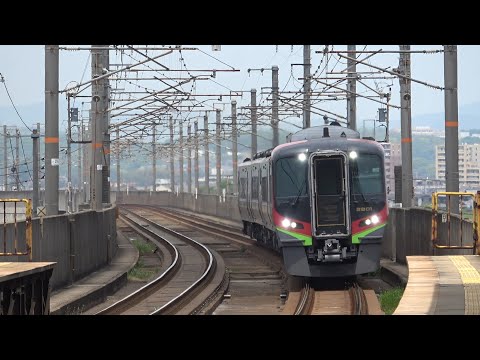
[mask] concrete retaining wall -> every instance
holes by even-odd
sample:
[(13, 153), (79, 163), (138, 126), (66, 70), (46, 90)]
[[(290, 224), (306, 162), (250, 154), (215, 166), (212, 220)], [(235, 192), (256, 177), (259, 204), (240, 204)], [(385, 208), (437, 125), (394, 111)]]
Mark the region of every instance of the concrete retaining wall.
[[(83, 277), (109, 263), (117, 250), (116, 227), (116, 208), (112, 207), (101, 211), (85, 211), (68, 215), (66, 214), (33, 219), (32, 224), (33, 236), (32, 240), (33, 256), (33, 261), (53, 261), (57, 263), (50, 281), (53, 289), (66, 285)], [(1, 225), (0, 232), (0, 246), (3, 253), (3, 241), (6, 233), (7, 245), (7, 251), (12, 251), (14, 245), (13, 240), (15, 236), (15, 228), (14, 224)], [(25, 250), (25, 221), (17, 222), (17, 247), (20, 251)], [(27, 256), (1, 257), (0, 261), (28, 261)]]
[[(432, 225), (432, 215), (431, 210), (420, 208), (403, 209), (399, 208), (391, 208), (389, 211), (389, 219), (384, 236), (382, 253), (383, 257), (389, 258), (401, 263), (406, 263), (406, 256), (413, 255), (452, 255), (473, 254), (473, 250), (454, 250), (438, 249), (434, 248), (431, 239)], [(461, 245), (473, 245), (473, 227), (471, 222), (465, 220), (461, 222), (458, 216), (452, 216), (450, 223), (450, 242), (448, 239), (448, 228), (447, 223), (441, 223), (441, 216), (437, 219), (439, 239), (438, 244), (443, 245)], [(460, 225), (462, 228), (462, 234), (463, 242), (460, 241)]]
[[(227, 195), (224, 200), (215, 195), (198, 194), (196, 198), (195, 195), (186, 193), (177, 195), (169, 192), (156, 192), (134, 191), (122, 192), (119, 198), (119, 203), (128, 204), (136, 204), (155, 205), (175, 207), (200, 213), (233, 220), (241, 221), (236, 196)], [(113, 192), (111, 198), (112, 202), (116, 201), (116, 196)]]

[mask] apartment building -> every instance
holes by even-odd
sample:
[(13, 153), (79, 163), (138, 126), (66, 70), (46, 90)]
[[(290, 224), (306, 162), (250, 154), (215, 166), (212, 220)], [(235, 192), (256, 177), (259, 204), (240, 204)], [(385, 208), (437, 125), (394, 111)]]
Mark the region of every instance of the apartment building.
[(390, 188), (390, 192), (393, 193), (395, 188), (394, 184), (394, 167), (401, 165), (401, 143), (389, 143), (385, 142), (381, 144), (384, 149), (385, 155), (385, 170), (386, 186)]
[[(480, 144), (460, 144), (458, 150), (458, 156), (459, 160), (458, 164), (459, 170), (459, 184), (461, 189), (471, 190), (480, 187)], [(437, 145), (436, 150), (435, 161), (436, 179), (441, 180), (445, 180), (446, 163), (445, 162), (445, 145)]]

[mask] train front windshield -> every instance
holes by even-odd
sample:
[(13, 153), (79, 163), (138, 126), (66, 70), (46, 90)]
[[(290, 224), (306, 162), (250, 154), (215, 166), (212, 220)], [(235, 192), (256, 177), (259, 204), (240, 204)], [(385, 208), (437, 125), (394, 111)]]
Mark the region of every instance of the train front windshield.
[(275, 168), (275, 199), (276, 209), (280, 215), (287, 217), (291, 217), (297, 220), (309, 222), (310, 216), (309, 187), (307, 183), (308, 179), (308, 162), (306, 157), (293, 156), (276, 160)]
[(355, 159), (350, 158), (349, 164), (350, 170), (350, 176), (352, 204), (351, 211), (353, 220), (381, 211), (385, 206), (385, 189), (383, 165), (382, 159), (378, 155), (372, 154), (365, 154), (359, 153)]

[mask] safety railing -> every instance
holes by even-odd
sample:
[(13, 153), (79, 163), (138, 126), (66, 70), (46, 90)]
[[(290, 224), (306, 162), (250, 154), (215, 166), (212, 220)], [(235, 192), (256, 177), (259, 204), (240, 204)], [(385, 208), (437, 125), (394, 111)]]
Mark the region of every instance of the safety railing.
[[(29, 255), (29, 261), (32, 261), (32, 203), (30, 199), (0, 199), (0, 218), (3, 218), (3, 241), (2, 252), (0, 252), (0, 256), (10, 256)], [(21, 231), (19, 228), (19, 221), (25, 221), (25, 236), (20, 237)], [(19, 203), (25, 204), (25, 208), (19, 207)], [(22, 238), (25, 242), (24, 247), (20, 242)], [(1, 211), (3, 208), (3, 214)]]
[[(479, 209), (480, 203), (480, 192), (475, 193), (459, 192), (436, 192), (432, 194), (432, 235), (431, 239), (434, 247), (438, 249), (472, 249), (474, 254), (478, 252), (477, 246), (478, 242), (478, 228), (480, 213)], [(467, 220), (467, 215), (472, 217), (472, 237), (473, 243), (470, 245), (464, 244), (464, 220)], [(441, 220), (442, 230), (446, 232), (446, 242), (440, 245), (439, 232), (439, 220)], [(472, 212), (464, 212), (464, 208), (463, 204), (465, 199), (469, 200), (471, 198), (473, 201), (472, 208)], [(445, 210), (440, 209), (439, 196), (445, 196)], [(453, 205), (457, 205), (457, 201), (452, 201), (451, 197), (459, 197), (459, 207)], [(454, 225), (452, 223), (452, 213), (460, 217), (453, 217), (456, 221)], [(454, 241), (452, 245), (452, 237)]]

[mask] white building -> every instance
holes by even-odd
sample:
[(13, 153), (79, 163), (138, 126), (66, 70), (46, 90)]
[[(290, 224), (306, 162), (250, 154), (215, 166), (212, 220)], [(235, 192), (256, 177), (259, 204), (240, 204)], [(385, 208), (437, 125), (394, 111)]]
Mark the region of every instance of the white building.
[(385, 155), (385, 172), (386, 186), (389, 187), (391, 193), (393, 193), (395, 188), (394, 177), (394, 166), (401, 166), (401, 144), (397, 143), (388, 143), (384, 142), (380, 143), (384, 149)]
[[(460, 144), (458, 150), (458, 155), (459, 163), (458, 161), (459, 173), (459, 184), (461, 188), (466, 189), (478, 188), (480, 185), (480, 144)], [(437, 145), (435, 159), (436, 179), (443, 180), (445, 179), (446, 164), (445, 163), (445, 146), (441, 145)]]

